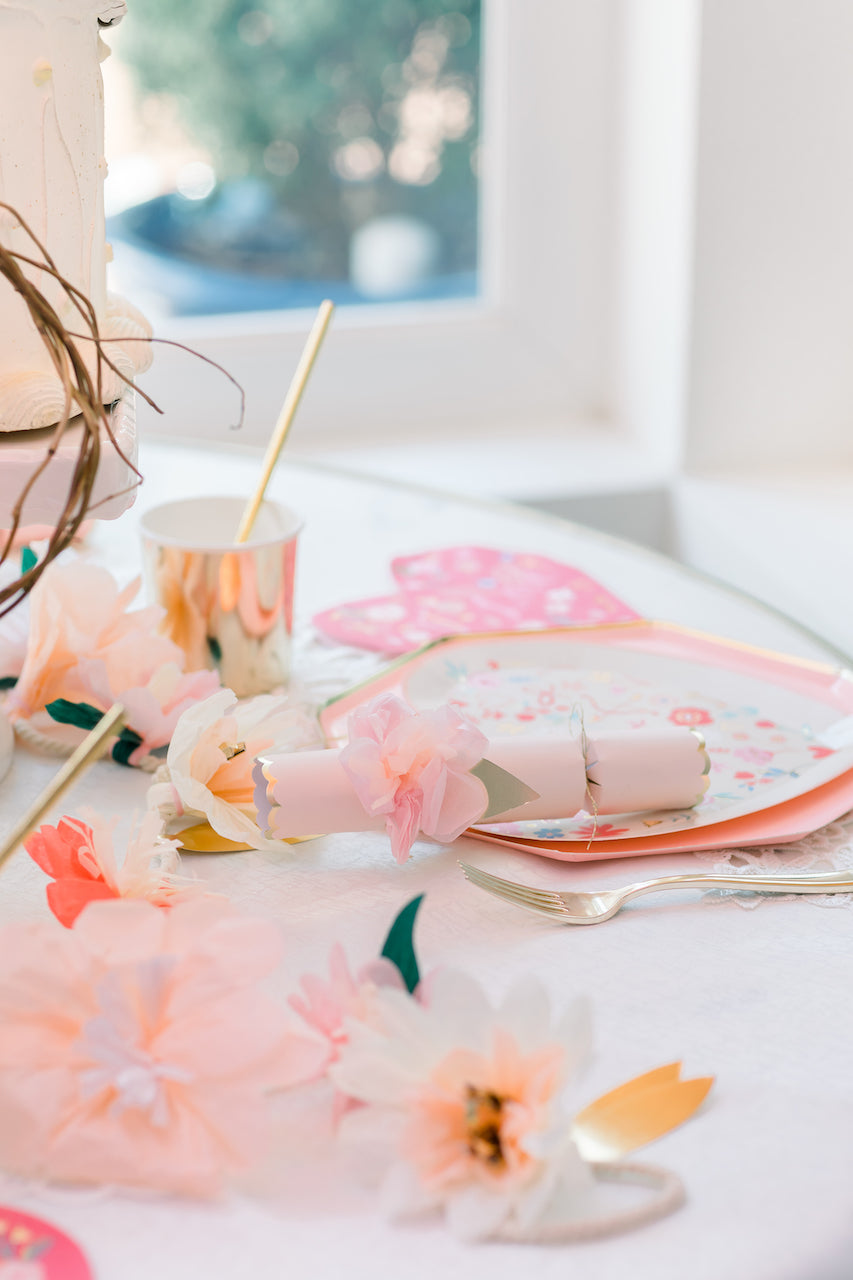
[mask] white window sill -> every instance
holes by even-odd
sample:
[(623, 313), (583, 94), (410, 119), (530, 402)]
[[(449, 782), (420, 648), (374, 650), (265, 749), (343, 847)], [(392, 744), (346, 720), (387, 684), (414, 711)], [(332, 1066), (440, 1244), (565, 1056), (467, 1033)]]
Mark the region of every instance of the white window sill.
[(356, 446), (309, 448), (305, 439), (292, 449), (294, 459), (331, 461), (354, 472), (435, 488), (459, 494), (502, 498), (514, 501), (556, 501), (568, 497), (641, 490), (665, 484), (670, 477), (667, 467), (625, 436), (603, 426), (569, 430), (564, 427), (541, 427), (446, 436), (440, 432), (420, 433), (417, 439), (390, 442), (375, 440)]

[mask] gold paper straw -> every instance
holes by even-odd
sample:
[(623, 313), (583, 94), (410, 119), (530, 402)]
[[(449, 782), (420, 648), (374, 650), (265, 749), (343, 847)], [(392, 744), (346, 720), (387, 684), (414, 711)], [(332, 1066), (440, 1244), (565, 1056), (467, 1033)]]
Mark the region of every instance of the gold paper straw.
[(123, 721), (124, 707), (117, 703), (110, 707), (95, 727), (86, 737), (8, 835), (0, 851), (0, 869), (4, 866), (9, 857), (46, 814), (59, 797), (70, 787), (83, 772), (103, 754), (110, 737), (120, 731)]
[(334, 304), (328, 299), (321, 303), (284, 401), (264, 458), (260, 480), (242, 515), (235, 540), (237, 544), (248, 540), (270, 479), (279, 457), (334, 311)]

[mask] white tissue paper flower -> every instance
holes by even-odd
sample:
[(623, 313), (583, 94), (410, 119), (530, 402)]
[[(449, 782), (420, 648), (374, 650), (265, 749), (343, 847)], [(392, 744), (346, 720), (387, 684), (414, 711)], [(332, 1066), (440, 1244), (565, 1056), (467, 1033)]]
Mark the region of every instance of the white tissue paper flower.
[(252, 770), (255, 758), (261, 752), (295, 750), (323, 746), (318, 723), (291, 705), (286, 696), (262, 695), (239, 703), (232, 690), (223, 689), (185, 711), (177, 723), (168, 751), (166, 765), (158, 771), (148, 794), (149, 807), (158, 809), (165, 820), (186, 815), (206, 819), (214, 831), (229, 840), (256, 848), (280, 851), (282, 843), (266, 839), (257, 825)]
[(329, 1074), (338, 1088), (364, 1104), (346, 1115), (340, 1128), (343, 1139), (360, 1143), (364, 1159), (379, 1157), (385, 1167), (381, 1197), (389, 1216), (400, 1217), (443, 1209), (452, 1232), (469, 1241), (513, 1234), (535, 1239), (538, 1226), (574, 1218), (593, 1183), (593, 1175), (571, 1138), (570, 1119), (560, 1103), (564, 1087), (586, 1057), (590, 1036), (586, 1004), (575, 1001), (561, 1019), (553, 1021), (547, 994), (537, 979), (524, 978), (495, 1009), (479, 985), (465, 974), (441, 971), (435, 975), (426, 1007), (391, 987), (376, 991), (371, 1023), (351, 1019), (347, 1026), (348, 1038)]

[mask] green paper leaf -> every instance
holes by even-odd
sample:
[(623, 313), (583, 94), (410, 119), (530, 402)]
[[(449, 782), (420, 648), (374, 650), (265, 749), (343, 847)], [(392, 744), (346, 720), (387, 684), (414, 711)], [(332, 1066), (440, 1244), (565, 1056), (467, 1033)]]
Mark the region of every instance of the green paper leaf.
[(104, 713), (89, 704), (83, 703), (74, 703), (64, 699), (58, 699), (46, 705), (46, 710), (53, 719), (59, 723), (73, 725), (89, 732), (99, 723)]
[(413, 993), (421, 980), (413, 940), (413, 933), (416, 917), (424, 896), (420, 894), (403, 907), (393, 922), (381, 951), (381, 956), (388, 959), (398, 968), (408, 992)]
[(217, 638), (212, 636), (207, 636), (206, 639), (209, 650), (212, 657), (215, 662), (221, 662), (222, 654), (221, 646)]
[(141, 736), (126, 725), (122, 729), (117, 742), (113, 745), (112, 758), (118, 763), (130, 767), (130, 757), (142, 742)]
[[(52, 718), (59, 723), (72, 725), (88, 732), (92, 730), (100, 721), (104, 713), (89, 704), (83, 703), (74, 703), (64, 699), (59, 699), (47, 704), (46, 709)], [(142, 741), (140, 735), (125, 725), (120, 732), (111, 752), (113, 760), (122, 765), (129, 765), (130, 757)]]
[(24, 575), (37, 564), (38, 558), (29, 546), (23, 546), (21, 556), (21, 571)]
[(18, 677), (14, 676), (8, 676), (0, 678), (0, 691), (4, 691), (15, 687), (18, 681)]
[(130, 766), (130, 757), (142, 741), (141, 737), (131, 730), (123, 729), (118, 741), (114, 744), (111, 755), (114, 761), (125, 766)]

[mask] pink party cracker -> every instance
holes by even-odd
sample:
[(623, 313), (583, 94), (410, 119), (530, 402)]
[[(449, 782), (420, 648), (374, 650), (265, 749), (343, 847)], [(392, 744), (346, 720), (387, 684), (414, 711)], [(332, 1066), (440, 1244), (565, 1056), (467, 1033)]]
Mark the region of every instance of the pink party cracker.
[(640, 615), (584, 572), (539, 555), (465, 546), (395, 558), (390, 568), (400, 588), (399, 594), (353, 601), (317, 614), (313, 624), (338, 642), (391, 654), (405, 653), (439, 636), (501, 630), (534, 629), (575, 624), (596, 624), (636, 620)]

